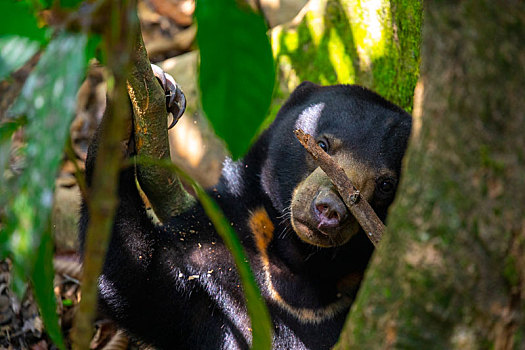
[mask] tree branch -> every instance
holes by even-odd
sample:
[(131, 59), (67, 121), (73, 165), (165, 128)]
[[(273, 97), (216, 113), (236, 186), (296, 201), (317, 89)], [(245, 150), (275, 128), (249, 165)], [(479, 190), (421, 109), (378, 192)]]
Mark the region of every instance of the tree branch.
[[(133, 108), (135, 148), (138, 156), (161, 160), (170, 159), (170, 155), (167, 125), (166, 97), (164, 92), (154, 75), (152, 71), (149, 59), (143, 42), (142, 35), (138, 31), (135, 48), (131, 58), (133, 64), (128, 79), (127, 87)], [(137, 178), (142, 189), (160, 222), (165, 222), (170, 218), (179, 214), (195, 203), (195, 198), (186, 192), (179, 179), (175, 174), (164, 168), (153, 165), (139, 164), (137, 168)]]
[(294, 132), (299, 141), (312, 156), (314, 160), (328, 176), (336, 187), (348, 209), (357, 220), (365, 232), (367, 236), (375, 246), (379, 243), (385, 230), (385, 226), (377, 216), (373, 209), (365, 199), (361, 197), (359, 190), (355, 187), (344, 171), (322, 148), (318, 146), (314, 138), (310, 134), (305, 134), (303, 130), (297, 128)]
[(88, 197), (89, 221), (85, 244), (82, 283), (82, 298), (75, 317), (73, 333), (73, 350), (88, 349), (93, 331), (93, 323), (96, 313), (98, 281), (106, 254), (107, 246), (111, 232), (115, 212), (118, 204), (117, 193), (118, 175), (121, 169), (122, 157), (121, 141), (126, 138), (126, 125), (129, 121), (130, 112), (129, 101), (126, 90), (126, 80), (130, 66), (130, 53), (133, 48), (133, 34), (138, 30), (138, 19), (135, 14), (136, 0), (124, 0), (116, 2), (111, 2), (109, 10), (111, 19), (104, 33), (104, 48), (107, 55), (107, 65), (111, 74), (108, 84), (108, 93), (109, 97), (94, 169), (93, 179)]

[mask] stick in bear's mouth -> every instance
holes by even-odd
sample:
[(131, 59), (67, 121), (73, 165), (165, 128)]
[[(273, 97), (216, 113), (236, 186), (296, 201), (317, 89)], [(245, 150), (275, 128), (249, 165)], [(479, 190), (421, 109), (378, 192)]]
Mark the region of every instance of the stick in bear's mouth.
[(347, 176), (342, 168), (319, 146), (311, 135), (304, 133), (302, 129), (298, 129), (293, 132), (300, 142), (330, 179), (337, 189), (349, 211), (357, 220), (365, 232), (367, 236), (375, 246), (379, 243), (384, 233), (385, 227), (368, 202), (361, 196), (359, 191)]

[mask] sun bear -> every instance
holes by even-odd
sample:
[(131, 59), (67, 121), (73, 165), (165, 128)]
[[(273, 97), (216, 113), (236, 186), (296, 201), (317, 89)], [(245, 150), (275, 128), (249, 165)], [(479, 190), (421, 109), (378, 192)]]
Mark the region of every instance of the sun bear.
[[(394, 199), (401, 172), (401, 165), (411, 128), (411, 116), (400, 108), (365, 88), (355, 85), (321, 86), (305, 81), (298, 86), (281, 108), (272, 124), (261, 135), (243, 159), (236, 161), (226, 158), (219, 183), (209, 190), (209, 194), (217, 201), (239, 236), (270, 312), (273, 324), (273, 348), (278, 349), (329, 349), (336, 343), (374, 248), (326, 175), (313, 161), (295, 137), (294, 130), (299, 128), (314, 136), (320, 146), (336, 160), (383, 221), (387, 218), (387, 210)], [(251, 343), (251, 330), (238, 275), (231, 257), (199, 203), (160, 226), (152, 222), (146, 211), (137, 188), (133, 169), (129, 168), (121, 172), (119, 190), (120, 202), (102, 275), (99, 280), (100, 309), (134, 336), (161, 349), (248, 349)], [(86, 181), (90, 184), (97, 145), (96, 137), (89, 150), (86, 165)], [(80, 226), (81, 241), (85, 233), (89, 218), (84, 204)]]

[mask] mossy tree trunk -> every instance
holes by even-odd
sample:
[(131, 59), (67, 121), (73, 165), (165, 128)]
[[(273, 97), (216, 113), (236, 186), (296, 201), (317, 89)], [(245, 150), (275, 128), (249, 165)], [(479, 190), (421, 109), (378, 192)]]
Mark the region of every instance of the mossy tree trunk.
[(274, 54), (279, 67), (278, 71), (280, 84), (277, 90), (277, 99), (273, 110), (275, 114), (283, 99), (301, 82), (306, 80), (325, 85), (330, 84), (360, 84), (375, 91), (409, 111), (412, 109), (412, 96), (419, 74), (420, 50), (420, 36), (422, 8), (421, 2), (416, 0), (316, 0), (309, 3), (301, 20), (277, 27), (272, 30), (272, 42)]
[(387, 235), (375, 255), (341, 338), (339, 348), (376, 349), (525, 349), (525, 97), (525, 3), (517, 1), (470, 0), (459, 2), (426, 2), (420, 89), (422, 111), (416, 104), (414, 129), (399, 197), (390, 215)]

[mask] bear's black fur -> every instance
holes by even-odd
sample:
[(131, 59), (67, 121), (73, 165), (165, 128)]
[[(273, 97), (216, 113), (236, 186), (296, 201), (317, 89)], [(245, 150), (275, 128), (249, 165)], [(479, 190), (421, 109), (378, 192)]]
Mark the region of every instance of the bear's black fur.
[[(359, 227), (353, 230), (353, 219), (347, 212), (332, 214), (330, 207), (338, 205), (340, 198), (292, 133), (296, 127), (303, 127), (322, 143), (356, 183), (364, 188), (362, 192), (383, 221), (393, 199), (411, 126), (411, 116), (401, 109), (365, 88), (349, 85), (322, 87), (308, 82), (300, 85), (283, 106), (272, 125), (265, 131), (243, 159), (237, 162), (227, 159), (220, 182), (208, 191), (219, 204), (239, 235), (270, 311), (274, 327), (274, 349), (329, 349), (336, 342), (374, 247)], [(230, 256), (199, 203), (162, 227), (154, 225), (148, 216), (136, 187), (133, 169), (127, 169), (120, 174), (120, 201), (109, 249), (100, 282), (100, 301), (102, 310), (132, 334), (162, 349), (247, 349), (251, 341), (250, 323), (244, 305), (239, 279)], [(89, 185), (97, 146), (96, 137), (89, 150), (86, 168)], [(88, 217), (84, 204), (80, 226), (81, 241), (86, 231)], [(321, 189), (329, 197), (328, 212), (324, 213), (320, 197)]]

